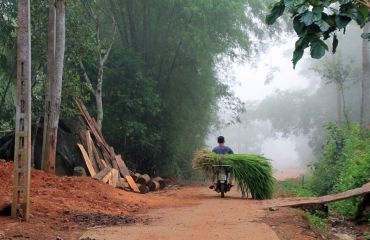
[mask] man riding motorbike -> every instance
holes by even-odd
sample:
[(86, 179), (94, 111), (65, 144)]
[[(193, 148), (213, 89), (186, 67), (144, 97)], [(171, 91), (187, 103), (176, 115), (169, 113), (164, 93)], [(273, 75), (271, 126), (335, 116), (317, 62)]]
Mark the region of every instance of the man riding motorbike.
[[(217, 154), (223, 155), (226, 154), (233, 154), (233, 150), (229, 147), (224, 145), (225, 143), (225, 138), (222, 136), (220, 136), (217, 138), (218, 146), (214, 147), (212, 151), (213, 152)], [(211, 177), (212, 185), (208, 188), (213, 189), (217, 188), (216, 187), (216, 183), (215, 181), (216, 179), (216, 175), (214, 174), (213, 173)], [(230, 187), (232, 186), (230, 183)]]

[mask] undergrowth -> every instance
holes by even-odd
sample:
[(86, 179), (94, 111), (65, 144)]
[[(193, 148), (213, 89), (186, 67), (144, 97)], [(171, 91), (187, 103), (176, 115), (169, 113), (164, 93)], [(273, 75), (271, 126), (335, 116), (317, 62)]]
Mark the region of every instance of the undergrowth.
[[(369, 181), (370, 175), (370, 132), (361, 133), (359, 125), (354, 125), (339, 127), (332, 123), (327, 125), (328, 134), (323, 149), (323, 153), (321, 159), (314, 164), (313, 169), (313, 177), (311, 186), (311, 190), (316, 192), (319, 196), (341, 192), (360, 187)], [(350, 218), (354, 217), (357, 210), (358, 203), (363, 199), (359, 197), (357, 198), (349, 199), (329, 204), (329, 208), (330, 212), (338, 213)]]
[(328, 233), (327, 222), (328, 222), (327, 218), (325, 218), (319, 215), (320, 214), (313, 213), (306, 211), (305, 213), (305, 217), (306, 217), (311, 227), (314, 230), (324, 234), (326, 234)]
[(299, 178), (295, 179), (289, 179), (275, 182), (274, 189), (274, 197), (309, 197), (317, 195), (307, 186), (308, 185), (301, 182), (303, 181)]

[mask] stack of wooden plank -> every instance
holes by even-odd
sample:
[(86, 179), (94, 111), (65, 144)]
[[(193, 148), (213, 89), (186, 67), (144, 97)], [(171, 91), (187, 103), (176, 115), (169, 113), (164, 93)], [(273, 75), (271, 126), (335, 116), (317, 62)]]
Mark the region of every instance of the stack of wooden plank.
[[(88, 130), (82, 131), (80, 133), (81, 144), (77, 144), (81, 152), (89, 172), (92, 177), (115, 187), (136, 192), (145, 193), (152, 189), (152, 191), (161, 189), (161, 183), (164, 188), (164, 180), (160, 178), (151, 179), (147, 174), (141, 176), (145, 176), (145, 181), (144, 181), (136, 175), (132, 173), (131, 174), (121, 156), (116, 154), (113, 148), (107, 144), (101, 131), (95, 119), (91, 117), (82, 101), (78, 100), (76, 102), (82, 116), (86, 123)], [(135, 183), (140, 179), (139, 184)]]

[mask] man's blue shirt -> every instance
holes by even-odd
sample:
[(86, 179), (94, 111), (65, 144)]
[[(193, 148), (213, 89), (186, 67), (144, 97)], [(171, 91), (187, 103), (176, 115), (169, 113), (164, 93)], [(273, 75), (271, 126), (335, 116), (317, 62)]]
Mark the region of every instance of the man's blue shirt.
[(217, 154), (233, 154), (233, 153), (232, 149), (226, 146), (218, 146), (214, 148), (213, 148), (212, 152), (216, 153)]

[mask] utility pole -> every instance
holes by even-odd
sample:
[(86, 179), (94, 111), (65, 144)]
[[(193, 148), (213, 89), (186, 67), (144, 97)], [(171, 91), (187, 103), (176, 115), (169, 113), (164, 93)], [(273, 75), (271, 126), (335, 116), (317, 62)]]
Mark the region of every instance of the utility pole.
[(20, 218), (26, 221), (29, 221), (30, 205), (30, 188), (31, 166), (31, 49), (30, 4), (30, 0), (18, 0), (18, 26), (17, 49), (17, 68), (16, 91), (16, 119), (15, 140), (14, 163), (13, 199), (12, 208), (12, 218)]

